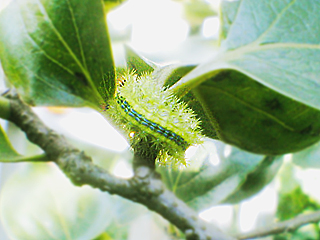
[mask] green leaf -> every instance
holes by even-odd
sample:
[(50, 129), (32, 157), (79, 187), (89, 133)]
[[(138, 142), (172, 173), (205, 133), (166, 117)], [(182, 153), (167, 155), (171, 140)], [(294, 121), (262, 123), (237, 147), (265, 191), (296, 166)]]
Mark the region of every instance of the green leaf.
[(102, 2), (98, 0), (86, 0), (82, 1), (72, 0), (43, 0), (39, 1), (33, 0), (13, 0), (0, 14), (0, 57), (6, 75), (27, 101), (36, 105), (63, 105), (76, 106), (89, 105), (98, 106), (103, 100), (113, 96), (115, 89), (114, 68), (110, 44), (110, 40), (108, 36)]
[(122, 4), (128, 0), (103, 0), (105, 7), (106, 12), (108, 12), (113, 9), (117, 7), (121, 4)]
[[(201, 122), (201, 126), (205, 135), (214, 139), (218, 139), (244, 149), (255, 153), (271, 155), (277, 155), (301, 150), (319, 141), (320, 137), (320, 112), (313, 108), (307, 106), (282, 95), (264, 86), (245, 75), (233, 70), (222, 70), (215, 76), (209, 79), (187, 93), (182, 99), (194, 110)], [(169, 87), (173, 85), (194, 68), (194, 66), (173, 66), (160, 68), (159, 79)]]
[(186, 97), (190, 95), (189, 99), (196, 99), (199, 101), (193, 101), (194, 109), (198, 114), (203, 123), (205, 135), (214, 138), (217, 136), (211, 133), (210, 129), (218, 131), (220, 140), (224, 141), (246, 150), (260, 154), (277, 155), (301, 150), (315, 143), (320, 140), (320, 111), (295, 101), (276, 92), (254, 81), (245, 75), (235, 71), (221, 71), (221, 72), (214, 77), (195, 88)]
[(293, 154), (292, 159), (293, 163), (301, 167), (306, 168), (320, 168), (320, 163), (319, 159), (320, 155), (320, 143), (318, 143), (304, 150), (297, 153)]
[[(2, 96), (0, 96), (0, 118), (7, 119), (10, 117), (10, 104), (9, 100)], [(1, 78), (1, 74), (0, 76)]]
[(108, 233), (102, 233), (102, 234), (97, 237), (98, 238), (92, 239), (95, 240), (110, 240), (114, 239), (107, 234)]
[(69, 240), (92, 239), (100, 234), (110, 223), (112, 219), (112, 202), (110, 196), (87, 186), (81, 187), (75, 187), (59, 170), (55, 165), (49, 164), (28, 164), (21, 168), (7, 180), (1, 193), (1, 200), (0, 205), (1, 213), (1, 219), (5, 230), (12, 239), (24, 239), (26, 240), (41, 239), (52, 240), (50, 239)]
[(280, 221), (287, 220), (296, 217), (296, 216), (305, 212), (318, 210), (320, 206), (316, 201), (312, 199), (302, 191), (301, 187), (296, 187), (292, 192), (285, 194), (280, 194), (279, 198), (280, 200), (278, 206), (277, 213), (277, 217), (278, 217)]
[(100, 234), (102, 235), (98, 235), (100, 236), (92, 240), (112, 240), (112, 238), (108, 235), (110, 234), (104, 233)]
[(238, 190), (233, 193), (224, 200), (224, 203), (238, 203), (242, 200), (250, 197), (257, 193), (273, 180), (281, 166), (284, 158), (280, 157), (269, 156), (264, 158), (264, 159), (256, 169), (247, 175), (246, 179), (243, 183), (238, 189)]
[(10, 142), (2, 128), (0, 124), (0, 161), (4, 162), (8, 161), (9, 162), (14, 160), (12, 159), (16, 159), (21, 157), (13, 148)]
[(215, 165), (210, 162), (208, 155), (199, 170), (190, 170), (187, 168), (182, 170), (178, 170), (163, 168), (158, 168), (164, 182), (165, 182), (169, 189), (173, 190), (178, 197), (186, 202), (194, 208), (201, 210), (223, 202), (234, 193), (238, 191), (239, 187), (243, 185), (247, 179), (248, 175), (258, 169), (265, 159), (265, 157), (261, 155), (252, 154), (224, 144), (220, 142), (214, 141), (215, 145), (217, 149), (208, 142), (209, 145), (203, 147), (207, 148), (207, 154), (211, 153), (212, 155), (216, 150), (218, 155), (216, 156), (219, 160), (219, 164)]
[(171, 65), (167, 65), (160, 67), (156, 68), (153, 74), (157, 80), (157, 81), (161, 82), (164, 87), (168, 88), (170, 87), (188, 73), (197, 66), (193, 65), (187, 65), (173, 64), (169, 64)]
[[(200, 104), (201, 100), (196, 97), (192, 92), (190, 92), (182, 98), (181, 98), (184, 102), (188, 103), (188, 106), (193, 109), (198, 118), (201, 120), (200, 125), (202, 129), (204, 134), (209, 137), (215, 139), (219, 139), (217, 131), (219, 127), (215, 119), (209, 111), (211, 109), (206, 109)], [(157, 68), (153, 73), (156, 79), (160, 82), (167, 88), (171, 87), (173, 85), (197, 66), (193, 65), (178, 65), (173, 64), (162, 67)]]
[(32, 161), (39, 161), (47, 159), (45, 155), (26, 156), (23, 156), (16, 152), (14, 148), (12, 146), (10, 142), (2, 128), (0, 124), (0, 162), (13, 162)]
[(174, 90), (178, 92), (190, 89), (213, 76), (221, 69), (234, 69), (243, 73), (273, 90), (312, 107), (320, 109), (320, 82), (318, 77), (320, 73), (320, 30), (318, 22), (320, 21), (320, 5), (318, 1), (308, 0), (286, 0), (282, 1), (274, 0), (269, 1), (259, 0), (225, 1), (221, 2), (222, 27), (220, 52), (213, 55), (211, 60), (200, 65), (177, 83)]
[[(319, 203), (314, 199), (310, 196), (305, 193), (301, 187), (301, 179), (297, 178), (297, 167), (290, 161), (285, 161), (278, 175), (278, 193), (279, 203), (277, 209), (277, 218), (281, 221), (291, 219), (301, 214), (307, 214), (315, 211), (319, 209)], [(275, 236), (275, 239), (281, 240), (290, 239), (298, 240), (301, 239), (319, 239), (319, 227), (317, 223), (313, 224), (309, 224), (299, 228), (290, 233), (288, 232)]]
[(133, 49), (128, 46), (125, 46), (125, 51), (127, 66), (130, 71), (134, 71), (139, 75), (143, 73), (149, 72), (153, 72), (154, 70), (157, 66), (156, 64), (145, 58), (136, 53)]
[(320, 36), (317, 22), (320, 5), (311, 0), (305, 1), (283, 1), (243, 0), (241, 1), (223, 1), (221, 7), (222, 24), (220, 40), (220, 50), (216, 53), (212, 52), (212, 59), (199, 65), (172, 86), (170, 90), (179, 95), (184, 95), (203, 109), (195, 109), (203, 122), (204, 132), (208, 137), (217, 138), (252, 152), (273, 155), (299, 151), (317, 142), (320, 136), (319, 121), (320, 98), (318, 93), (320, 89), (319, 72), (320, 55), (319, 48)]

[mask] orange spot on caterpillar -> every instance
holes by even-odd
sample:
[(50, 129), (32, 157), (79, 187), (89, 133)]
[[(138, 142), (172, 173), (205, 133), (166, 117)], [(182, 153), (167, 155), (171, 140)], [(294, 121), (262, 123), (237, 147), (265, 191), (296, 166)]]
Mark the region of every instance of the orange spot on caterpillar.
[(104, 111), (108, 110), (110, 107), (110, 105), (106, 103), (101, 103), (100, 106), (101, 110)]

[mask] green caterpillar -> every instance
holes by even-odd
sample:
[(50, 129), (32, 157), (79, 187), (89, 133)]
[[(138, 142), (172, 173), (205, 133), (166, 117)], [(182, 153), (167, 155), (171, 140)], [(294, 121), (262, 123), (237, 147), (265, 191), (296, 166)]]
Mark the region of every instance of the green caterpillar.
[(116, 121), (119, 126), (131, 137), (131, 144), (133, 148), (138, 139), (142, 139), (147, 137), (152, 140), (153, 144), (162, 153), (158, 157), (159, 163), (166, 164), (171, 164), (175, 165), (180, 164), (186, 165), (184, 154), (186, 150), (189, 146), (202, 143), (203, 136), (201, 134), (201, 130), (199, 126), (199, 121), (195, 116), (192, 109), (188, 108), (186, 104), (180, 101), (175, 97), (170, 94), (153, 78), (151, 74), (145, 74), (139, 77), (131, 72), (122, 77), (125, 80), (120, 82), (115, 99), (111, 103), (108, 111)]
[(189, 144), (181, 137), (173, 132), (164, 128), (156, 123), (151, 121), (146, 118), (141, 114), (137, 113), (128, 103), (125, 98), (121, 96), (117, 96), (116, 98), (118, 103), (124, 111), (136, 121), (140, 124), (150, 128), (153, 132), (159, 133), (165, 137), (173, 141), (180, 146), (181, 146), (186, 150)]

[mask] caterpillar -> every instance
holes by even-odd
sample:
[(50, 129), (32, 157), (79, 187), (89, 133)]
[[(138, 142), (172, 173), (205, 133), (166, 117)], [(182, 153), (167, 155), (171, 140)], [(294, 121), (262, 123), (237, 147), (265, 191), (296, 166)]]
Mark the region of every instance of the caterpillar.
[(147, 119), (142, 115), (138, 113), (126, 102), (125, 98), (121, 96), (117, 96), (116, 98), (118, 103), (124, 111), (136, 121), (141, 124), (150, 128), (151, 130), (156, 132), (160, 134), (173, 141), (180, 146), (182, 146), (186, 149), (188, 145), (188, 144), (183, 138), (171, 131), (166, 129), (163, 127)]
[(162, 87), (151, 74), (143, 74), (139, 76), (134, 73), (126, 73), (118, 84), (117, 88), (117, 92), (114, 99), (109, 102), (108, 110), (112, 117), (130, 138), (131, 146), (134, 148), (138, 140), (145, 138), (151, 139), (155, 147), (159, 150), (160, 154), (157, 159), (160, 164), (171, 164), (175, 165), (179, 164), (186, 165), (184, 154), (186, 150), (189, 146), (202, 143), (202, 139), (201, 130), (199, 126), (200, 122), (196, 117), (192, 109), (188, 108), (186, 104), (173, 96)]

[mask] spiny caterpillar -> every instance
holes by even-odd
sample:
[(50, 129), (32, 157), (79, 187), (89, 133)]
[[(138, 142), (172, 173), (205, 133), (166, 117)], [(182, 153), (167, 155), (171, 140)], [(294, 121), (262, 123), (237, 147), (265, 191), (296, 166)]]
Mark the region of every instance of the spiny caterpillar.
[(199, 121), (195, 116), (192, 109), (188, 108), (186, 104), (173, 96), (162, 87), (151, 74), (143, 74), (139, 76), (133, 73), (126, 73), (119, 82), (116, 95), (114, 100), (110, 102), (109, 108), (109, 112), (116, 121), (119, 126), (124, 129), (127, 134), (131, 137), (131, 145), (134, 148), (139, 139), (151, 139), (153, 145), (159, 150), (160, 154), (157, 159), (160, 164), (171, 164), (175, 165), (180, 164), (186, 165), (184, 154), (187, 148), (192, 145), (200, 144), (202, 141), (201, 131), (199, 125)]
[(117, 99), (117, 103), (124, 109), (124, 111), (136, 121), (141, 124), (145, 126), (150, 128), (151, 130), (160, 134), (173, 141), (180, 146), (185, 146), (185, 150), (187, 148), (188, 144), (183, 138), (171, 131), (166, 129), (163, 127), (147, 119), (142, 115), (138, 113), (126, 102), (125, 98), (121, 96), (117, 96), (116, 99)]

